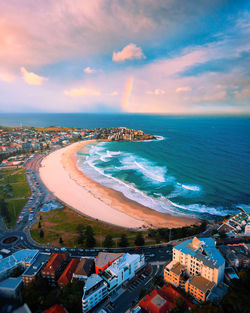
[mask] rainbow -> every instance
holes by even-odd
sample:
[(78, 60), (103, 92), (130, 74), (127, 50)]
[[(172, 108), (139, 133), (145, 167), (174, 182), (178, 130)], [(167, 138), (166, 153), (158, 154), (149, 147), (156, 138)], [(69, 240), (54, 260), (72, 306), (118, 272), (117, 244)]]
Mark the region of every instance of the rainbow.
[(132, 92), (134, 80), (134, 77), (130, 77), (127, 81), (125, 85), (124, 94), (122, 103), (122, 107), (123, 111), (128, 111), (129, 109), (129, 100)]

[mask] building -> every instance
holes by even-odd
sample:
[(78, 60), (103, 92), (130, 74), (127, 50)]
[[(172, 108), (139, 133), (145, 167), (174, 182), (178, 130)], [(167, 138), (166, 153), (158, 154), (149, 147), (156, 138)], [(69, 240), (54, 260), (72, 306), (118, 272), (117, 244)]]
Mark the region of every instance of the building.
[(95, 264), (93, 259), (89, 258), (81, 258), (80, 261), (77, 266), (75, 272), (74, 270), (73, 277), (74, 279), (85, 280), (94, 272)]
[(243, 243), (239, 243), (237, 244), (233, 244), (221, 245), (219, 248), (222, 254), (225, 258), (228, 264), (229, 265), (238, 268), (245, 268), (250, 266), (250, 244)]
[(245, 236), (250, 236), (250, 222), (248, 222), (245, 227)]
[(102, 275), (103, 279), (107, 282), (108, 286), (109, 293), (113, 292), (115, 290), (124, 283), (124, 282), (133, 278), (138, 270), (142, 268), (145, 264), (145, 260), (144, 255), (132, 254), (126, 253), (119, 258), (115, 261), (104, 271)]
[(20, 299), (21, 297), (22, 282), (22, 278), (20, 277), (15, 278), (11, 277), (0, 282), (0, 297), (14, 299)]
[(45, 313), (68, 313), (68, 312), (62, 305), (58, 304), (54, 305), (48, 309), (42, 312)]
[(104, 272), (113, 262), (122, 256), (123, 256), (124, 253), (111, 253), (99, 252), (98, 256), (96, 257), (95, 268), (96, 274), (100, 274)]
[(157, 289), (153, 290), (150, 294), (146, 296), (140, 301), (139, 306), (144, 310), (149, 313), (168, 313), (172, 311), (175, 305), (175, 302), (177, 298), (181, 298), (185, 301), (188, 308), (191, 308), (193, 304), (183, 295), (178, 291), (170, 285), (166, 285), (161, 288), (162, 289)]
[(100, 276), (96, 274), (92, 274), (87, 280), (84, 287), (83, 291), (82, 304), (82, 309), (83, 313), (85, 313), (89, 311), (104, 299), (108, 296), (108, 290), (107, 283)]
[(194, 237), (193, 239), (189, 239), (177, 245), (173, 249), (173, 254), (172, 261), (164, 268), (164, 277), (165, 281), (184, 289), (197, 299), (200, 301), (204, 301), (213, 288), (215, 286), (223, 281), (225, 265), (225, 260), (215, 245), (215, 241), (211, 238), (199, 238)]
[(66, 253), (53, 253), (50, 258), (48, 262), (41, 272), (41, 276), (46, 279), (49, 280), (50, 284), (54, 285), (58, 278), (62, 272), (64, 268), (68, 258), (68, 254)]
[(2, 280), (10, 275), (10, 274), (15, 268), (20, 267), (25, 268), (29, 267), (32, 263), (34, 259), (39, 252), (39, 250), (36, 250), (24, 249), (18, 251), (7, 257), (0, 260), (0, 280)]
[(193, 276), (185, 282), (185, 291), (195, 298), (197, 300), (201, 302), (203, 302), (205, 301), (207, 297), (215, 286), (216, 285), (213, 281), (209, 281), (209, 280), (203, 277), (199, 276)]
[(32, 263), (25, 271), (22, 275), (22, 279), (24, 284), (26, 285), (36, 279), (47, 262), (50, 256), (50, 254), (48, 253), (40, 253), (38, 254), (37, 254)]
[(66, 269), (65, 269), (60, 277), (57, 282), (58, 286), (62, 288), (66, 286), (67, 284), (71, 282), (73, 275), (75, 271), (80, 260), (75, 258), (72, 258), (68, 265), (67, 265)]

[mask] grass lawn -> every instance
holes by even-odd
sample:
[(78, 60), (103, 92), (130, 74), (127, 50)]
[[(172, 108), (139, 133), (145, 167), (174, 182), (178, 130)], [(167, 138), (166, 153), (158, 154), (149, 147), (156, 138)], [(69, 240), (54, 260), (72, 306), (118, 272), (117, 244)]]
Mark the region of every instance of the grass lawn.
[(7, 199), (9, 200), (6, 200), (8, 206), (8, 210), (10, 215), (11, 221), (9, 225), (6, 225), (10, 228), (12, 228), (15, 224), (16, 220), (20, 213), (20, 212), (24, 206), (27, 201), (27, 199), (11, 200)]
[(11, 220), (10, 224), (7, 226), (12, 228), (15, 224), (17, 218), (20, 212), (27, 201), (27, 199), (15, 199), (18, 198), (29, 197), (30, 193), (30, 189), (25, 176), (25, 169), (16, 168), (14, 169), (4, 169), (0, 171), (0, 182), (1, 188), (0, 193), (0, 197), (5, 198), (8, 205), (8, 208)]
[[(137, 232), (124, 229), (114, 226), (103, 223), (87, 217), (85, 217), (66, 207), (63, 209), (54, 210), (45, 213), (41, 213), (42, 219), (40, 222), (44, 233), (44, 238), (40, 238), (40, 228), (38, 228), (38, 222), (32, 227), (31, 232), (33, 239), (41, 243), (49, 243), (60, 248), (59, 239), (61, 236), (64, 242), (62, 246), (71, 247), (81, 247), (77, 242), (78, 235), (77, 230), (77, 226), (82, 223), (85, 227), (89, 225), (93, 228), (97, 242), (96, 246), (100, 247), (107, 234), (110, 234), (115, 242), (118, 242), (122, 234), (126, 233), (130, 245), (133, 246), (134, 242)], [(147, 231), (141, 233), (144, 235), (146, 244), (151, 244), (155, 242), (155, 241), (147, 238)]]

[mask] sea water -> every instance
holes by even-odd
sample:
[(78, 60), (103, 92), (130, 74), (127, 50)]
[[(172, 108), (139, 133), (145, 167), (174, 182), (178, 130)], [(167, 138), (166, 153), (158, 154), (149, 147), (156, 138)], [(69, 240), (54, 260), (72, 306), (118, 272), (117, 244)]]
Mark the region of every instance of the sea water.
[(25, 114), (14, 115), (5, 114), (0, 116), (0, 125), (17, 125), (40, 126), (67, 126), (87, 128), (124, 126), (135, 129), (140, 129), (147, 133), (159, 136), (158, 140), (145, 142), (103, 142), (89, 145), (84, 152), (78, 151), (78, 167), (88, 176), (99, 183), (121, 192), (127, 197), (155, 210), (178, 215), (189, 215), (210, 219), (223, 216), (237, 212), (239, 207), (250, 204), (250, 117), (226, 117), (182, 116), (115, 114)]

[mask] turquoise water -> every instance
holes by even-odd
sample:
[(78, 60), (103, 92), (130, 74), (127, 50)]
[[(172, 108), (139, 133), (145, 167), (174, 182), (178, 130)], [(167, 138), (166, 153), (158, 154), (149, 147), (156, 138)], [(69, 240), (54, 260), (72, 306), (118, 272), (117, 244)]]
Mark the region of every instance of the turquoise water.
[(83, 114), (21, 114), (17, 115), (0, 115), (0, 125), (16, 125), (22, 123), (23, 125), (42, 126), (56, 125), (93, 128), (123, 126), (139, 129), (151, 134), (162, 136), (164, 140), (145, 142), (120, 142), (102, 143), (90, 146), (87, 154), (79, 154), (78, 166), (88, 176), (104, 185), (123, 192), (125, 196), (161, 212), (168, 212), (178, 215), (184, 214), (193, 215), (209, 219), (222, 216), (236, 212), (239, 205), (250, 205), (250, 117), (175, 117), (155, 115), (113, 115)]

